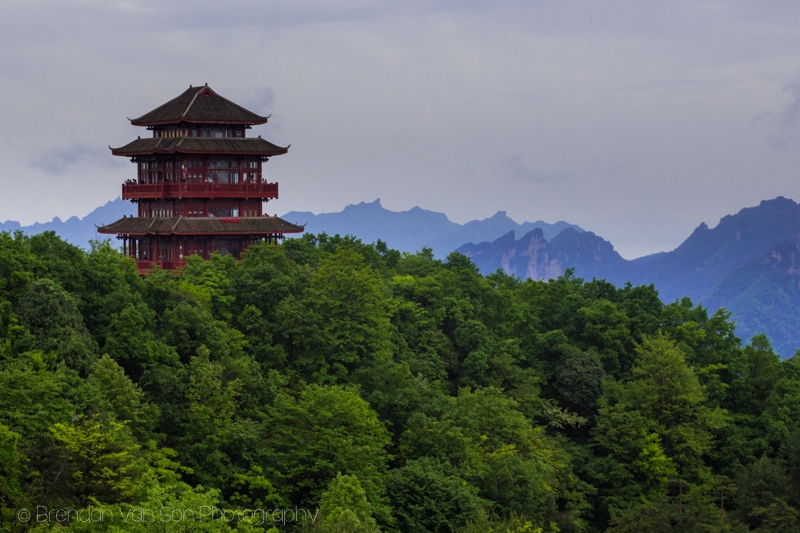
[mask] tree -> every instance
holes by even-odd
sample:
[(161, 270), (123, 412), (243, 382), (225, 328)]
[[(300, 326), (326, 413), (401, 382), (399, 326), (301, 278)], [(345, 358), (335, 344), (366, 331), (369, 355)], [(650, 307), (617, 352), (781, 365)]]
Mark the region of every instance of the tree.
[(157, 406), (145, 402), (143, 391), (125, 375), (124, 370), (112, 359), (106, 353), (94, 363), (92, 370), (86, 381), (86, 404), (83, 412), (90, 412), (97, 415), (106, 420), (126, 423), (139, 442), (146, 442), (154, 437), (153, 433), (160, 414)]
[(103, 347), (104, 352), (108, 353), (125, 371), (128, 376), (138, 381), (146, 370), (164, 364), (176, 364), (179, 360), (175, 348), (169, 345), (162, 339), (156, 338), (155, 332), (156, 313), (144, 303), (135, 304), (129, 304), (112, 317), (105, 332), (105, 343)]
[(0, 232), (0, 298), (15, 304), (20, 297), (25, 294), (34, 278), (34, 271), (36, 260), (29, 247), (28, 240), (20, 230), (12, 235), (8, 232)]
[(103, 424), (98, 417), (78, 417), (69, 423), (57, 423), (50, 429), (56, 439), (63, 444), (65, 451), (62, 461), (69, 465), (67, 473), (59, 481), (70, 484), (76, 502), (116, 503), (126, 501), (138, 501), (146, 487), (141, 481), (142, 475), (146, 470), (146, 465), (138, 452), (140, 447), (135, 442), (125, 424), (111, 421)]
[(237, 447), (234, 439), (237, 416), (237, 397), (239, 393), (239, 383), (235, 381), (228, 381), (223, 378), (223, 368), (221, 364), (210, 361), (208, 350), (201, 346), (197, 356), (192, 358), (188, 374), (189, 382), (186, 395), (188, 402), (179, 450), (184, 463), (193, 469), (193, 479), (202, 486), (226, 487), (234, 473), (234, 451)]
[(474, 517), (481, 505), (485, 503), (478, 495), (478, 488), (461, 477), (459, 472), (448, 463), (434, 457), (423, 457), (407, 462), (403, 467), (389, 471), (387, 479), (387, 492), (396, 522), (396, 527), (401, 531), (430, 531), (435, 532), (456, 531), (464, 527), (469, 520)]
[(582, 416), (593, 416), (596, 412), (599, 398), (602, 392), (602, 383), (606, 377), (599, 357), (594, 351), (586, 352), (570, 346), (556, 367), (551, 386), (553, 393), (561, 405)]
[(312, 530), (325, 533), (379, 533), (380, 531), (375, 520), (372, 515), (372, 510), (357, 476), (337, 474), (321, 497), (319, 511), (320, 518), (319, 527)]
[(226, 343), (223, 331), (224, 323), (219, 323), (214, 320), (209, 311), (202, 306), (190, 301), (182, 301), (172, 308), (164, 311), (161, 318), (161, 332), (166, 343), (175, 348), (182, 362), (188, 363), (191, 358), (198, 353), (199, 346), (204, 346), (217, 358), (223, 357), (229, 353), (229, 347)]
[(679, 479), (681, 484), (702, 485), (711, 482), (711, 472), (706, 462), (713, 443), (713, 430), (721, 427), (724, 422), (723, 414), (707, 408), (703, 388), (694, 372), (686, 363), (684, 355), (669, 338), (663, 335), (645, 337), (637, 350), (638, 358), (631, 370), (631, 379), (624, 383), (608, 383), (601, 399), (594, 439), (599, 448), (598, 455), (592, 466), (595, 478), (601, 483), (601, 492), (613, 515), (637, 501), (650, 501), (663, 495), (672, 479)]
[(17, 508), (21, 507), (21, 500), (23, 495), (21, 479), (23, 468), (21, 463), (23, 457), (18, 450), (20, 435), (12, 431), (5, 425), (0, 422), (0, 531), (5, 531), (5, 522), (11, 522), (15, 519), (14, 513)]
[(789, 492), (789, 477), (783, 467), (766, 456), (763, 456), (742, 470), (736, 478), (738, 489), (734, 500), (737, 506), (736, 513), (737, 517), (752, 528), (766, 529), (770, 531), (796, 531), (800, 524), (800, 513), (786, 502), (792, 496)]
[(360, 365), (376, 359), (389, 358), (391, 347), (389, 309), (383, 282), (377, 273), (365, 263), (363, 257), (344, 248), (324, 260), (311, 278), (310, 285), (299, 298), (288, 298), (282, 301), (277, 312), (280, 325), (280, 335), (285, 339), (290, 360), (306, 377), (315, 380), (331, 380), (346, 381), (347, 375)]
[[(463, 387), (456, 398), (449, 399), (437, 418), (420, 414), (411, 417), (401, 440), (400, 449), (406, 459), (417, 459), (428, 455), (453, 466), (465, 480), (478, 488), (478, 494), (492, 511), (503, 518), (518, 513), (541, 524), (548, 518), (555, 519), (557, 491), (564, 488), (561, 483), (569, 469), (569, 458), (555, 451), (541, 428), (535, 427), (517, 408), (517, 403), (494, 388), (471, 390)], [(566, 522), (574, 517), (564, 516)]]
[(390, 520), (383, 498), (383, 480), (387, 467), (388, 457), (385, 450), (389, 442), (389, 435), (367, 403), (354, 392), (335, 386), (308, 385), (297, 398), (281, 393), (268, 413), (269, 418), (262, 430), (262, 466), (270, 479), (275, 480), (287, 501), (307, 503), (318, 501), (327, 486), (338, 473), (357, 476), (377, 519), (384, 523)]
[(87, 330), (75, 299), (55, 282), (47, 279), (33, 281), (28, 291), (20, 300), (16, 311), (21, 325), (25, 326), (36, 338), (36, 347), (46, 353), (54, 353), (71, 368), (75, 369), (83, 375), (87, 374), (96, 356), (97, 346)]

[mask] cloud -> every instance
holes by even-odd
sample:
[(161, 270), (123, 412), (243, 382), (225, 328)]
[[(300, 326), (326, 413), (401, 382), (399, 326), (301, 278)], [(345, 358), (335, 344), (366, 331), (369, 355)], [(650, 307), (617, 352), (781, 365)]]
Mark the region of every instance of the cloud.
[(222, 95), (228, 98), (247, 109), (258, 114), (268, 114), (272, 112), (274, 103), (274, 92), (272, 88), (268, 87), (250, 87), (245, 89), (235, 91), (230, 97)]
[(495, 174), (512, 180), (539, 183), (557, 181), (561, 182), (570, 180), (574, 177), (568, 171), (547, 171), (533, 170), (527, 167), (522, 161), (522, 157), (519, 153), (499, 163), (495, 170)]
[(776, 148), (784, 149), (791, 144), (800, 144), (800, 78), (784, 86), (782, 90), (790, 95), (790, 101), (780, 112), (771, 116), (771, 131), (768, 132), (767, 137), (768, 141)]
[(77, 143), (67, 147), (54, 149), (34, 157), (30, 163), (32, 167), (40, 169), (50, 174), (61, 175), (71, 168), (79, 164), (87, 164), (91, 166), (113, 167), (122, 165), (124, 161), (111, 156), (108, 149), (92, 147), (81, 143)]

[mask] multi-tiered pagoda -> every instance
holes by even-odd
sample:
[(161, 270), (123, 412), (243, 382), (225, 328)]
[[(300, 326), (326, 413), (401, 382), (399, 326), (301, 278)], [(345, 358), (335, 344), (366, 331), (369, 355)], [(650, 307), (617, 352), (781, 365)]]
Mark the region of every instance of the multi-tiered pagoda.
[(268, 118), (256, 114), (220, 96), (206, 85), (188, 89), (179, 96), (130, 122), (152, 131), (152, 136), (138, 139), (120, 148), (111, 148), (112, 155), (128, 157), (137, 165), (137, 177), (122, 184), (122, 198), (138, 204), (138, 216), (124, 218), (98, 229), (99, 233), (114, 234), (123, 241), (123, 253), (137, 259), (139, 271), (144, 272), (156, 266), (167, 269), (181, 268), (186, 256), (193, 254), (206, 258), (213, 252), (238, 256), (250, 245), (259, 241), (276, 242), (287, 233), (303, 232), (303, 227), (262, 213), (263, 203), (278, 196), (278, 183), (271, 183), (262, 177), (262, 166), (270, 157), (285, 154), (289, 148), (279, 147), (259, 137), (246, 137), (251, 126), (267, 123)]

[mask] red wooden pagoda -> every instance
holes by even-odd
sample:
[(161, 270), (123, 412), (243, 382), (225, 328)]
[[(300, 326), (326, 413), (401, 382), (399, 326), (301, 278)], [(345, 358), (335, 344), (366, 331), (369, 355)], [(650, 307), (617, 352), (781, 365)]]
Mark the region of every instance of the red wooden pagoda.
[(122, 198), (138, 204), (138, 216), (124, 218), (97, 229), (100, 233), (117, 235), (123, 242), (123, 253), (135, 258), (141, 273), (157, 266), (167, 269), (180, 268), (187, 255), (196, 254), (206, 259), (214, 251), (238, 257), (251, 244), (261, 241), (276, 242), (287, 233), (302, 232), (304, 228), (262, 213), (263, 202), (278, 198), (278, 183), (269, 183), (262, 176), (262, 166), (270, 157), (287, 153), (288, 148), (279, 147), (259, 137), (250, 139), (245, 133), (254, 125), (263, 124), (268, 120), (218, 95), (206, 85), (191, 87), (175, 98), (131, 122), (152, 131), (152, 137), (138, 139), (120, 148), (111, 148), (112, 155), (128, 157), (138, 166), (137, 178), (122, 185)]

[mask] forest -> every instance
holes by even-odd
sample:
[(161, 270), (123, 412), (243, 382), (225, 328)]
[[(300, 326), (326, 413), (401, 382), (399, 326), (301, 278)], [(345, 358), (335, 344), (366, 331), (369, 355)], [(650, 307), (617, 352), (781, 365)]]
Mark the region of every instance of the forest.
[(51, 231), (33, 236), (0, 232), (0, 531), (149, 532), (430, 532), (501, 533), (713, 531), (800, 531), (800, 366), (796, 356), (781, 361), (763, 334), (741, 342), (726, 310), (708, 310), (685, 298), (664, 304), (653, 286), (623, 286), (566, 275), (549, 281), (522, 280), (499, 272), (484, 277), (467, 257), (454, 253), (441, 262), (427, 249), (412, 255), (353, 238), (318, 234), (250, 248), (241, 259), (216, 255), (206, 262), (191, 256), (182, 272), (155, 271), (143, 277), (108, 241), (94, 243), (88, 252), (64, 242)]

